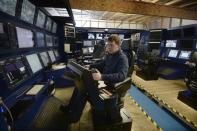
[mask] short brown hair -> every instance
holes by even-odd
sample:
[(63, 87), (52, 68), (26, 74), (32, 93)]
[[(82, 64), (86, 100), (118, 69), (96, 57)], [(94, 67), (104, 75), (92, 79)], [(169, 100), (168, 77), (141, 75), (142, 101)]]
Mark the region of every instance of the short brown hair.
[(113, 42), (114, 40), (115, 44), (116, 44), (120, 46), (121, 45), (121, 41), (118, 35), (111, 35), (108, 39), (109, 42)]

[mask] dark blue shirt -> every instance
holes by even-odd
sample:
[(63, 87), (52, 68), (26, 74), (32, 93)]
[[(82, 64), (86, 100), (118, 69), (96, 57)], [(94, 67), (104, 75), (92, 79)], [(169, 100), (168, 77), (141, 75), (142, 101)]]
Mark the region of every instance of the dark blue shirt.
[(127, 56), (126, 56), (121, 50), (113, 54), (109, 54), (105, 56), (104, 60), (96, 64), (91, 65), (90, 67), (93, 68), (97, 68), (102, 74), (102, 80), (106, 83), (114, 84), (125, 80), (126, 76), (127, 78), (128, 68), (129, 68)]

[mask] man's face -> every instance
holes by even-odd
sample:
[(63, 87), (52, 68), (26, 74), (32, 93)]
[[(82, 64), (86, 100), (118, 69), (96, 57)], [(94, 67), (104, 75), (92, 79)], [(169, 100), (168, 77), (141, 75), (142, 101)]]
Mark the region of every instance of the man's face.
[(112, 54), (118, 51), (119, 49), (120, 51), (120, 47), (117, 43), (116, 45), (114, 40), (113, 42), (108, 41), (108, 43), (106, 47), (106, 51), (110, 54)]

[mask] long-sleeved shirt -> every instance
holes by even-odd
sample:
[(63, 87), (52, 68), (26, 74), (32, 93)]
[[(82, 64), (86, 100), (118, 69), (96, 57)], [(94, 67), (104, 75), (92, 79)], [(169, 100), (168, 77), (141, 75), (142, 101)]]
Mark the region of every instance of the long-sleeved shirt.
[(101, 73), (101, 77), (104, 82), (108, 85), (107, 83), (109, 83), (109, 85), (117, 83), (123, 81), (127, 77), (128, 69), (129, 68), (127, 56), (126, 56), (121, 50), (113, 54), (109, 54), (105, 56), (104, 60), (98, 63), (90, 65), (90, 68), (97, 68)]

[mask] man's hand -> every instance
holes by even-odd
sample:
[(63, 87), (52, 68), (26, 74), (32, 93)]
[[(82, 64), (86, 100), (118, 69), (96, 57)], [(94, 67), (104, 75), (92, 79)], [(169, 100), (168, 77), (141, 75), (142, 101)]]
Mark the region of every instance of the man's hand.
[(92, 73), (93, 79), (97, 81), (101, 80), (101, 74), (96, 68), (96, 73)]
[(91, 68), (90, 67), (90, 65), (85, 65), (84, 67), (87, 69)]

